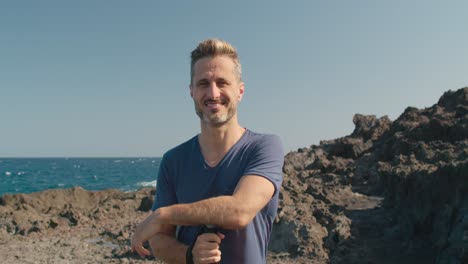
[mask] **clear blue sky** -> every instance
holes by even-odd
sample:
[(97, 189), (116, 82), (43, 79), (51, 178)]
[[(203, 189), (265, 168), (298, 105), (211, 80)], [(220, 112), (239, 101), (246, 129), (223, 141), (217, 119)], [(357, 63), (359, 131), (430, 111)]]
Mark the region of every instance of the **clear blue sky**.
[(445, 91), (468, 86), (468, 1), (175, 1), (1, 1), (0, 6), (0, 157), (40, 157), (161, 156), (164, 152), (199, 132), (199, 124), (189, 93), (189, 54), (199, 41), (209, 37), (222, 38), (232, 43), (240, 53), (247, 91), (239, 111), (239, 118), (242, 125), (256, 131), (279, 134), (287, 151), (319, 143), (323, 139), (330, 139), (348, 135), (353, 129), (352, 117), (355, 113), (385, 115), (395, 120), (408, 105), (420, 108), (432, 106)]

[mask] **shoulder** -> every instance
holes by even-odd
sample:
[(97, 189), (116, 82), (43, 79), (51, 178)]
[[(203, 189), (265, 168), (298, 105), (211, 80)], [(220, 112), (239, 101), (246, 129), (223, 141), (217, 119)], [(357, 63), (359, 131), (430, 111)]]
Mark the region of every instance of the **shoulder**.
[(163, 161), (168, 162), (183, 159), (185, 155), (190, 155), (191, 151), (194, 147), (197, 142), (197, 140), (198, 136), (196, 135), (190, 139), (185, 142), (180, 144), (164, 153), (163, 157)]
[(279, 152), (283, 154), (284, 150), (283, 151), (283, 146), (281, 140), (279, 136), (274, 134), (268, 134), (258, 133), (247, 129), (246, 134), (246, 139), (249, 143), (250, 144), (254, 145), (255, 149), (260, 150), (265, 150), (269, 151), (274, 150), (275, 152)]
[(252, 140), (251, 150), (248, 156), (248, 164), (244, 173), (244, 175), (253, 175), (262, 176), (271, 181), (275, 187), (275, 194), (280, 188), (283, 177), (282, 169), (284, 162), (284, 149), (279, 136), (272, 134), (262, 134), (249, 131), (249, 136)]

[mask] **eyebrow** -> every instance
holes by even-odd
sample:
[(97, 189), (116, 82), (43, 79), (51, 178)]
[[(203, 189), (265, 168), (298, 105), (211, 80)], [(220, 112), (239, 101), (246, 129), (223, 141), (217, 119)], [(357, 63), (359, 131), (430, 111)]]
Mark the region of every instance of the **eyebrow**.
[[(229, 84), (232, 82), (227, 79), (220, 77), (221, 78), (216, 78), (215, 81), (217, 82), (221, 81), (225, 82)], [(195, 82), (198, 84), (205, 82), (209, 82), (209, 79), (207, 78), (203, 78)]]
[(216, 82), (221, 81), (228, 83), (230, 83), (230, 81), (224, 78), (218, 78), (214, 81), (218, 81)]
[(203, 82), (208, 82), (208, 79), (207, 78), (203, 78), (201, 79), (197, 81), (196, 80), (196, 84), (199, 84)]

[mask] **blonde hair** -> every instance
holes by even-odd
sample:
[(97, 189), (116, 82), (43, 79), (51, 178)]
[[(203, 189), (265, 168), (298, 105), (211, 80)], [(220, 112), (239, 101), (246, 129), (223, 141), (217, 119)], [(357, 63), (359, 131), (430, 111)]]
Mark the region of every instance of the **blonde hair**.
[(242, 72), (241, 66), (238, 55), (237, 50), (229, 43), (223, 40), (219, 39), (206, 39), (199, 43), (197, 47), (191, 52), (191, 65), (190, 72), (191, 74), (190, 79), (191, 83), (194, 75), (194, 67), (196, 62), (201, 59), (206, 57), (225, 56), (231, 58), (235, 65), (234, 70), (234, 74), (238, 75), (239, 81), (241, 80)]

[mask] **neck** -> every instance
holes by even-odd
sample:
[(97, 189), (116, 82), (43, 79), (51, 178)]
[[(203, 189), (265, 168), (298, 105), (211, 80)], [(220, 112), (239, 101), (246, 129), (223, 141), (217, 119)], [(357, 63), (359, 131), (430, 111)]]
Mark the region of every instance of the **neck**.
[(213, 166), (217, 164), (224, 156), (227, 152), (240, 138), (243, 134), (246, 129), (240, 126), (235, 118), (227, 123), (220, 126), (215, 126), (202, 122), (201, 123), (201, 132), (199, 135), (199, 140), (202, 153), (204, 157), (208, 164)]

